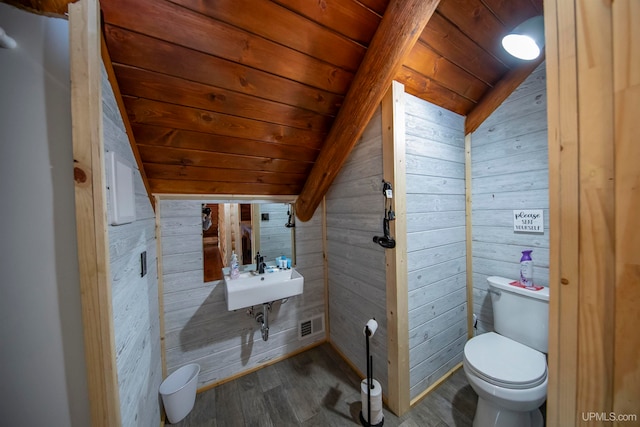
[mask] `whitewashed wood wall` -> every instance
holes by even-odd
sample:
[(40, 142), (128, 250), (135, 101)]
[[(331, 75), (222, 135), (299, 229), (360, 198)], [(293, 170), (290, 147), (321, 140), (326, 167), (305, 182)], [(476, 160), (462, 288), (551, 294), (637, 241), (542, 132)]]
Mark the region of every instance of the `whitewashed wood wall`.
[[(519, 262), (522, 250), (533, 249), (532, 257), (534, 261), (534, 283), (549, 286), (548, 158), (545, 66), (543, 62), (471, 136), (472, 180), (472, 201), (473, 309), (479, 317), (478, 332), (493, 331), (493, 319), (491, 302), (488, 294), (486, 277), (496, 275), (515, 279), (519, 279)], [(543, 209), (544, 219), (544, 235), (513, 232), (512, 211), (518, 209)]]
[(373, 236), (382, 234), (384, 202), (382, 191), (382, 132), (381, 111), (380, 107), (375, 114), (326, 195), (328, 271), (329, 294), (330, 338), (332, 342), (353, 365), (357, 366), (362, 373), (366, 373), (366, 343), (362, 331), (370, 317), (377, 320), (380, 327), (370, 342), (374, 363), (374, 377), (381, 383), (383, 390), (387, 390), (386, 274), (385, 249), (373, 242)]
[(426, 102), (409, 94), (405, 94), (406, 127), (407, 211), (407, 256), (409, 304), (410, 396), (414, 398), (463, 360), (462, 353), (467, 336), (466, 306), (465, 189), (464, 117)]
[(322, 248), (322, 218), (319, 209), (310, 221), (296, 224), (297, 268), (305, 279), (303, 294), (290, 299), (284, 304), (274, 302), (273, 311), (269, 314), (270, 326), (269, 340), (264, 342), (261, 337), (260, 326), (253, 318), (246, 315), (245, 310), (227, 311), (223, 281), (203, 282), (202, 232), (201, 225), (201, 201), (163, 200), (159, 202), (160, 230), (162, 251), (161, 255), (163, 282), (166, 359), (168, 374), (189, 363), (198, 363), (201, 367), (198, 383), (200, 387), (221, 381), (296, 351), (326, 338), (325, 333), (298, 340), (298, 328), (299, 322), (324, 313), (325, 306), (324, 291), (324, 270)]
[(285, 228), (288, 218), (287, 212), (290, 205), (283, 203), (266, 203), (259, 205), (260, 210), (260, 214), (265, 213), (269, 214), (269, 220), (266, 221), (260, 220), (260, 246), (259, 248), (261, 256), (265, 256), (265, 262), (275, 262), (275, 258), (284, 255), (291, 258), (291, 228)]
[[(105, 151), (115, 151), (134, 168), (135, 201), (136, 220), (132, 223), (109, 227), (108, 232), (114, 330), (121, 417), (123, 426), (157, 426), (160, 422), (160, 411), (158, 391), (162, 378), (158, 300), (158, 279), (156, 265), (155, 215), (140, 176), (106, 72), (103, 67), (102, 83), (104, 136)], [(148, 273), (141, 278), (140, 254), (146, 250)], [(108, 189), (107, 198), (108, 214), (111, 219), (111, 203), (109, 199), (111, 189)], [(110, 169), (106, 168), (107, 183), (109, 181)]]

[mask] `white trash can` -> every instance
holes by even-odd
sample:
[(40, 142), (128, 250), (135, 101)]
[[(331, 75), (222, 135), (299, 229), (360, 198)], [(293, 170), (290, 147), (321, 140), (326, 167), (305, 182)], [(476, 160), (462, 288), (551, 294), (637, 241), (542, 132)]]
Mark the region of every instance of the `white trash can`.
[(200, 369), (199, 364), (189, 364), (180, 368), (168, 376), (161, 384), (159, 389), (168, 419), (171, 424), (177, 423), (187, 416), (193, 408), (195, 401), (197, 385), (197, 380)]

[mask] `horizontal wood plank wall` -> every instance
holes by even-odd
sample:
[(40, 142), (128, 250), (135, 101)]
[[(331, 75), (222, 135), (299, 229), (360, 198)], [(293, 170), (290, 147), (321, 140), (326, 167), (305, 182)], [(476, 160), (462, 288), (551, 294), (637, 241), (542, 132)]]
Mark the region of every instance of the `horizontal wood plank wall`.
[[(113, 92), (103, 67), (102, 81), (104, 145), (106, 152), (116, 152), (134, 169), (135, 203), (136, 220), (131, 223), (108, 227), (111, 274), (115, 345), (122, 422), (122, 426), (136, 426), (143, 422), (149, 425), (160, 425), (160, 411), (157, 394), (162, 378), (158, 300), (158, 276), (156, 268), (156, 255), (155, 216), (129, 143)], [(146, 251), (148, 273), (141, 278), (140, 255)], [(108, 187), (107, 200), (107, 212), (112, 216), (112, 205)], [(106, 167), (106, 176), (109, 183), (111, 169)]]
[(373, 236), (382, 235), (384, 200), (382, 192), (382, 133), (381, 111), (379, 107), (326, 195), (328, 276), (330, 316), (330, 341), (362, 374), (366, 373), (365, 339), (362, 331), (369, 318), (375, 318), (380, 326), (370, 342), (374, 366), (374, 377), (381, 383), (384, 394), (388, 390), (387, 369), (386, 286), (386, 272), (385, 249), (373, 242)]
[(317, 211), (309, 222), (296, 224), (297, 251), (297, 269), (305, 278), (303, 295), (291, 298), (285, 304), (275, 303), (269, 316), (270, 324), (269, 340), (265, 342), (261, 339), (260, 327), (254, 318), (247, 316), (244, 310), (228, 311), (224, 294), (224, 281), (203, 282), (201, 207), (203, 200), (174, 200), (160, 199), (160, 208), (162, 247), (166, 357), (167, 369), (169, 374), (185, 364), (198, 363), (201, 367), (198, 384), (200, 388), (222, 381), (294, 352), (326, 338), (324, 334), (314, 335), (298, 341), (298, 322), (325, 313), (321, 212)]
[[(285, 203), (267, 203), (259, 205), (259, 213), (258, 218), (260, 221), (260, 244), (256, 249), (260, 250), (261, 256), (265, 256), (265, 261), (269, 263), (275, 262), (275, 258), (284, 255), (291, 258), (291, 243), (292, 245), (291, 233), (293, 229), (284, 227), (288, 219), (287, 213), (289, 205)], [(269, 215), (269, 220), (262, 220), (261, 215), (265, 213)]]
[(465, 183), (464, 117), (421, 100), (405, 93), (406, 128), (407, 250), (409, 309), (410, 394), (412, 400), (462, 361), (462, 351), (467, 338), (465, 211)]
[[(543, 62), (471, 136), (472, 185), (473, 310), (478, 316), (478, 333), (493, 331), (493, 316), (486, 278), (493, 275), (519, 279), (519, 262), (522, 250), (533, 249), (532, 257), (534, 261), (534, 283), (549, 286), (549, 235), (548, 156), (546, 102), (546, 73)], [(544, 234), (514, 233), (513, 228), (513, 209), (542, 209), (544, 217)]]

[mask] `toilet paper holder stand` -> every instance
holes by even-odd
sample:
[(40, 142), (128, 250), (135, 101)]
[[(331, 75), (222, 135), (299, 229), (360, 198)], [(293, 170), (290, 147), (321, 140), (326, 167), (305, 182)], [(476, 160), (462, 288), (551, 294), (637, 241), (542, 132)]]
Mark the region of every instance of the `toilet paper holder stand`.
[(373, 358), (370, 354), (370, 337), (372, 337), (377, 329), (378, 325), (374, 318), (368, 321), (363, 331), (365, 336), (366, 344), (367, 375), (367, 419), (365, 420), (362, 410), (360, 412), (359, 416), (361, 424), (365, 427), (382, 427), (384, 423), (384, 415), (382, 416), (382, 420), (376, 424), (371, 424), (371, 390), (373, 386)]

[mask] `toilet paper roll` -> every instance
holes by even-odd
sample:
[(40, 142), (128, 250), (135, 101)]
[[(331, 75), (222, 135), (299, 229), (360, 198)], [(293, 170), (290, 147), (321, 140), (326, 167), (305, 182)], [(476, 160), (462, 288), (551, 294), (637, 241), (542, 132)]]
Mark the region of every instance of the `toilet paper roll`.
[(371, 332), (371, 337), (374, 335), (378, 327), (378, 324), (375, 319), (370, 319), (366, 324), (366, 325), (363, 329), (363, 333), (366, 337), (366, 327), (368, 326)]
[(361, 381), (361, 391), (362, 413), (363, 418), (371, 425), (377, 425), (382, 421), (383, 417), (382, 390), (380, 383), (376, 380), (372, 378), (371, 385), (372, 383), (370, 402), (371, 400), (371, 420), (368, 420), (368, 407), (367, 384), (367, 378)]

